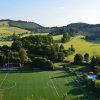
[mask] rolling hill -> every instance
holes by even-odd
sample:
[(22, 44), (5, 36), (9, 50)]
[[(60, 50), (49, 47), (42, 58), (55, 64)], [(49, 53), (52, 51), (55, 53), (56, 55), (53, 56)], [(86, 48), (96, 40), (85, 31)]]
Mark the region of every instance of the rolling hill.
[(79, 30), (83, 32), (92, 34), (96, 34), (100, 33), (100, 24), (94, 24), (80, 23), (74, 23), (70, 24), (66, 27), (69, 28), (69, 27), (72, 28)]
[(25, 33), (29, 33), (29, 30), (27, 30), (20, 28), (8, 25), (10, 24), (8, 23), (12, 20), (0, 20), (0, 35), (10, 35), (14, 33), (16, 34)]
[(73, 32), (74, 30), (74, 34), (78, 31), (82, 33), (80, 34), (86, 34), (84, 35), (89, 34), (89, 35), (94, 34), (99, 34), (100, 32), (100, 24), (95, 24), (79, 23), (72, 23), (66, 26), (58, 27), (45, 27), (34, 22), (23, 21), (19, 20), (18, 21), (10, 20), (6, 19), (8, 20), (0, 20), (0, 34), (3, 33), (23, 33), (33, 31), (31, 32), (40, 33), (50, 33), (54, 35), (59, 34), (61, 34), (67, 32), (69, 33), (70, 31)]

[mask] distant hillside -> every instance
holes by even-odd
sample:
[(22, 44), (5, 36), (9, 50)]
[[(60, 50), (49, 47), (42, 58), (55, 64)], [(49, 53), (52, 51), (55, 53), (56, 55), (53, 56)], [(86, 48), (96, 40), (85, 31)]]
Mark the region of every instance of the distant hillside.
[(14, 33), (17, 34), (25, 33), (29, 33), (30, 31), (20, 28), (11, 26), (9, 26), (9, 22), (12, 20), (0, 20), (0, 36), (3, 35), (1, 36), (5, 35), (9, 35)]
[(13, 27), (23, 29), (29, 31), (31, 31), (37, 33), (50, 33), (54, 35), (59, 34), (61, 34), (67, 32), (73, 35), (75, 35), (78, 31), (78, 33), (81, 32), (83, 34), (91, 34), (89, 35), (94, 34), (99, 34), (100, 32), (100, 24), (94, 24), (80, 23), (73, 23), (66, 26), (58, 27), (45, 27), (34, 22), (23, 21), (19, 20), (19, 21), (10, 20), (6, 19), (8, 20), (0, 20), (0, 26), (4, 27), (5, 26), (9, 26), (8, 29), (11, 27)]
[(20, 21), (21, 20), (17, 21), (9, 21), (9, 25), (12, 26), (25, 29), (30, 30), (36, 29), (40, 29), (44, 27), (36, 23), (32, 22)]
[(6, 25), (10, 25), (8, 23), (9, 21), (4, 20), (0, 20), (0, 26), (3, 25), (1, 26)]
[(70, 24), (66, 27), (69, 28), (67, 27), (73, 28), (79, 30), (83, 32), (94, 34), (96, 34), (100, 33), (100, 24), (93, 24), (79, 23), (74, 23)]

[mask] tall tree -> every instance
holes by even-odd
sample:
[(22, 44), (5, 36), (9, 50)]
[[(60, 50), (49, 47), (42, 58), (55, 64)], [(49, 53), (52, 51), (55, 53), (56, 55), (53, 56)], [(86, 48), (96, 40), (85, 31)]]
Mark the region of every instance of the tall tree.
[(59, 52), (58, 55), (58, 59), (59, 61), (63, 61), (65, 56), (66, 55), (62, 52)]
[(74, 63), (77, 64), (81, 64), (83, 60), (83, 56), (80, 54), (76, 54), (74, 58)]
[(19, 51), (22, 47), (22, 42), (18, 40), (17, 40), (13, 42), (11, 46), (11, 49), (15, 51)]
[(96, 65), (96, 60), (95, 56), (93, 56), (90, 63), (92, 68), (93, 67)]
[(21, 48), (19, 52), (20, 59), (22, 64), (26, 63), (27, 61), (28, 63), (28, 56), (26, 50), (23, 48)]
[(60, 46), (60, 51), (61, 53), (64, 49), (64, 47), (62, 43)]
[(61, 41), (63, 43), (68, 42), (69, 41), (71, 37), (70, 37), (69, 33), (64, 33), (62, 38)]
[(52, 45), (51, 48), (51, 60), (55, 61), (57, 58), (57, 52), (55, 46)]
[(99, 66), (100, 66), (100, 57), (98, 56), (96, 56), (96, 65)]
[(84, 62), (85, 60), (87, 64), (89, 61), (89, 55), (90, 54), (86, 53), (84, 55)]

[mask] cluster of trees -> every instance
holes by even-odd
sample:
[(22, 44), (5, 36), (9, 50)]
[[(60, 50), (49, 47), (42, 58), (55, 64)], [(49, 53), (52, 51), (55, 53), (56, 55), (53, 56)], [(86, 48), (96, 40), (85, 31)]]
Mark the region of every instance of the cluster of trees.
[(19, 49), (23, 47), (24, 48), (26, 49), (30, 57), (30, 58), (35, 55), (36, 56), (40, 56), (44, 57), (53, 61), (63, 61), (64, 57), (69, 55), (75, 52), (75, 48), (72, 46), (67, 50), (65, 50), (63, 45), (61, 43), (60, 47), (59, 45), (54, 43), (52, 36), (28, 36), (30, 37), (25, 37), (19, 40), (14, 41), (11, 47), (13, 49), (11, 50), (19, 51)]
[(76, 29), (71, 27), (64, 26), (62, 27), (52, 27), (51, 30), (50, 34), (54, 35), (58, 35), (63, 33), (67, 33), (66, 32), (72, 37), (80, 33), (80, 31)]
[(34, 64), (36, 68), (47, 69), (48, 70), (52, 70), (54, 66), (52, 62), (52, 61), (45, 59), (47, 58), (39, 57), (35, 57), (32, 62), (33, 66)]
[(71, 38), (71, 37), (68, 33), (64, 33), (62, 38), (61, 41), (63, 43), (68, 42)]
[(53, 67), (52, 62), (61, 61), (63, 61), (65, 56), (67, 56), (73, 54), (75, 51), (75, 49), (72, 44), (71, 47), (67, 50), (66, 51), (64, 47), (61, 43), (61, 45), (55, 44), (53, 39), (52, 36), (48, 35), (47, 36), (35, 35), (36, 36), (32, 36), (20, 38), (16, 38), (12, 44), (11, 47), (9, 47), (6, 45), (5, 45), (1, 47), (0, 48), (1, 53), (0, 56), (0, 60), (1, 64), (5, 64), (9, 58), (9, 62), (19, 62), (23, 64), (27, 63), (31, 64), (35, 67), (47, 68), (47, 65), (49, 70), (50, 66), (51, 66), (52, 69)]
[(94, 40), (98, 38), (100, 38), (100, 35), (98, 34), (94, 34), (96, 35), (88, 35), (84, 38), (87, 40)]
[(74, 63), (77, 64), (82, 64), (84, 60), (87, 64), (89, 61), (89, 54), (87, 53), (84, 54), (84, 58), (81, 54), (77, 53), (74, 57)]
[[(7, 50), (3, 51), (1, 51), (0, 56), (0, 65), (3, 65), (7, 63), (21, 63), (23, 66), (23, 64), (28, 62), (29, 61), (27, 52), (26, 51), (24, 48), (20, 48), (20, 50), (18, 51), (13, 51), (8, 48)], [(3, 45), (3, 47), (4, 47), (4, 46)]]
[(99, 73), (100, 71), (100, 57), (98, 56), (93, 56), (90, 63), (92, 69), (95, 73)]
[[(91, 83), (89, 84), (92, 88), (93, 89), (96, 91), (99, 91), (96, 93), (100, 92), (100, 56), (92, 56), (91, 60), (88, 53), (83, 54), (85, 55), (83, 57), (82, 55), (78, 53), (78, 54), (75, 55), (74, 59), (74, 63), (77, 64), (83, 64), (84, 62), (88, 64), (92, 71), (97, 74), (96, 79), (97, 80), (88, 80), (89, 82), (87, 83)], [(83, 77), (87, 79), (88, 75), (87, 77), (87, 74), (84, 74)]]
[(91, 66), (92, 71), (96, 72), (94, 73), (99, 73), (100, 71), (100, 56), (92, 56), (91, 60), (88, 53), (85, 53), (83, 57), (81, 54), (76, 54), (74, 57), (74, 63), (77, 64), (83, 64), (85, 61), (88, 65), (89, 63), (90, 68)]
[(100, 80), (90, 80), (90, 85), (93, 91), (96, 92), (96, 96), (97, 94), (99, 99), (100, 97), (99, 93), (100, 91)]

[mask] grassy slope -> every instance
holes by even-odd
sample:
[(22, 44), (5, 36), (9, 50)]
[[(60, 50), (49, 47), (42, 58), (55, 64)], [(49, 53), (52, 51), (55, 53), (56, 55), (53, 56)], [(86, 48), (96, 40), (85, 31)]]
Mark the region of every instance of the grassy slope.
[(12, 42), (13, 41), (0, 41), (0, 46), (6, 45), (11, 46)]
[[(64, 46), (66, 49), (70, 47), (70, 45), (74, 45), (75, 49), (76, 49), (76, 53), (81, 53), (83, 56), (85, 52), (86, 54), (86, 52), (90, 54), (90, 56), (95, 55), (100, 55), (100, 44), (98, 43), (93, 42), (95, 43), (91, 42), (89, 42), (81, 38), (84, 38), (84, 36), (79, 35), (81, 36), (77, 36), (71, 39), (68, 43), (64, 43)], [(58, 38), (58, 41), (61, 37), (61, 34), (60, 36), (58, 35), (59, 36), (54, 36), (54, 39), (57, 40)], [(73, 60), (73, 55), (72, 55), (68, 57), (69, 60)]]
[[(68, 44), (64, 44), (65, 48), (68, 48), (71, 44), (74, 45), (75, 49), (76, 49), (76, 53), (81, 53), (83, 56), (86, 52), (89, 53), (90, 56), (95, 55), (100, 55), (100, 44), (95, 43), (91, 42), (87, 42), (87, 41), (83, 39), (82, 40), (83, 36), (78, 36), (76, 37), (69, 42)], [(74, 56), (70, 56), (71, 61), (73, 57)]]
[[(75, 83), (72, 79), (67, 73), (65, 75), (65, 72), (61, 71), (45, 71), (43, 72), (24, 73), (9, 73), (2, 85), (1, 88), (2, 90), (3, 88), (3, 93), (5, 100), (28, 100), (25, 98), (30, 97), (33, 95), (34, 98), (36, 98), (36, 100), (40, 100), (40, 97), (45, 98), (47, 100), (62, 100), (63, 97), (58, 97), (61, 96), (62, 96), (66, 94), (68, 95), (66, 96), (72, 100), (78, 100), (79, 98), (83, 100), (87, 100), (86, 99), (84, 96), (82, 91), (77, 87)], [(4, 78), (6, 74), (7, 73), (0, 73), (0, 84)], [(15, 82), (16, 82), (16, 86), (10, 89), (5, 89), (10, 87), (13, 86), (13, 83), (10, 81), (8, 80), (11, 80)]]
[(10, 27), (8, 23), (8, 21), (0, 21), (0, 38), (9, 36), (13, 34), (13, 33), (17, 34), (26, 33), (27, 32), (28, 34), (29, 31), (19, 28), (15, 27)]
[[(31, 31), (27, 31), (27, 30), (15, 27), (13, 27), (9, 26), (8, 21), (0, 21), (0, 38), (8, 37), (9, 36), (13, 34), (14, 33), (16, 34), (27, 33), (25, 32), (29, 33)], [(12, 41), (0, 41), (0, 46), (6, 45), (10, 46), (12, 43)], [(30, 36), (31, 34), (26, 34), (24, 35), (23, 36), (23, 37)], [(49, 33), (44, 33), (41, 35), (45, 35), (43, 34), (47, 35)], [(36, 34), (36, 35), (40, 35), (38, 34)], [(32, 36), (33, 35), (34, 35), (33, 33)]]
[(14, 33), (17, 34), (28, 32), (29, 32), (29, 31), (19, 28), (7, 26), (5, 25), (3, 26), (2, 24), (0, 27), (0, 34), (6, 34), (10, 35)]

